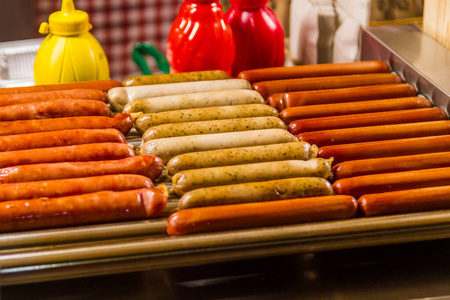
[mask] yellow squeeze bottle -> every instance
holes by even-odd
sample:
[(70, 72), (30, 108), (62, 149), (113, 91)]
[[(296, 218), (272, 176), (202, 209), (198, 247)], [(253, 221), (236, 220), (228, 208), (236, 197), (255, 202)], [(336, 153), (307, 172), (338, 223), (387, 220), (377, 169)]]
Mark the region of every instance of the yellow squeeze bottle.
[(93, 80), (102, 80), (109, 79), (109, 70), (107, 58), (101, 46), (94, 36), (88, 32), (93, 27), (89, 22), (89, 17), (86, 12), (75, 9), (73, 0), (62, 0), (61, 11), (54, 12), (49, 17), (49, 22), (43, 22), (40, 26), (39, 33), (44, 34), (48, 34), (42, 43), (36, 55), (34, 65), (34, 78), (35, 84), (49, 84), (73, 82)]

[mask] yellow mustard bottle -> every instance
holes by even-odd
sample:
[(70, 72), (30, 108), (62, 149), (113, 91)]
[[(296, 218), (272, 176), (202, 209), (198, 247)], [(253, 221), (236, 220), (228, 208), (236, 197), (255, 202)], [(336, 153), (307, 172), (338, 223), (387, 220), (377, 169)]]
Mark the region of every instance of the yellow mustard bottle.
[(43, 22), (38, 30), (42, 34), (48, 34), (42, 43), (36, 55), (34, 65), (34, 78), (35, 84), (49, 84), (96, 80), (104, 80), (110, 77), (107, 58), (100, 44), (96, 39), (89, 31), (93, 27), (89, 22), (89, 15), (85, 11), (76, 10), (74, 5), (73, 0), (62, 0), (61, 11), (54, 12), (49, 17), (49, 22)]

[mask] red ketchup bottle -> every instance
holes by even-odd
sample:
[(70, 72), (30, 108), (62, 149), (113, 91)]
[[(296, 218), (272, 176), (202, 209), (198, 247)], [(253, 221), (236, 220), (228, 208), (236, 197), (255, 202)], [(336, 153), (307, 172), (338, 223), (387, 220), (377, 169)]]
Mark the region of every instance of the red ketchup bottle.
[(225, 21), (222, 7), (218, 0), (185, 0), (181, 6), (179, 12), (170, 29), (167, 45), (166, 55), (171, 68), (171, 73), (213, 70), (223, 70), (231, 74), (231, 67), (235, 57), (235, 49), (233, 36), (231, 28)]
[(284, 65), (284, 32), (282, 26), (274, 12), (266, 5), (269, 0), (230, 0), (231, 8), (226, 12), (225, 19), (232, 28), (238, 55), (236, 57), (232, 67), (232, 76), (236, 77), (240, 71), (268, 67), (278, 67)]

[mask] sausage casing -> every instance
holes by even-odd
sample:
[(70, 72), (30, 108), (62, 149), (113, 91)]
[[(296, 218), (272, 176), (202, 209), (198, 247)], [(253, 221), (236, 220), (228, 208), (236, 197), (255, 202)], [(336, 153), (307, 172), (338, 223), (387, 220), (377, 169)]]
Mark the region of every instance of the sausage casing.
[(115, 175), (109, 175), (80, 178), (76, 178), (52, 180), (13, 183), (5, 184), (0, 184), (0, 202), (6, 201), (46, 197), (51, 198), (84, 194), (97, 192), (106, 190), (113, 191), (117, 191), (130, 190), (142, 188), (153, 188), (154, 186), (151, 180), (144, 176), (131, 174), (119, 174)]
[(443, 109), (436, 107), (431, 108), (405, 109), (406, 110), (389, 111), (335, 116), (304, 119), (301, 119), (293, 121), (288, 125), (288, 131), (295, 135), (306, 132), (335, 129), (350, 128), (367, 126), (384, 125), (420, 122), (446, 120), (447, 116), (446, 112)]
[(287, 124), (299, 119), (324, 117), (344, 115), (376, 112), (423, 108), (428, 108), (433, 106), (428, 99), (420, 97), (407, 97), (403, 98), (364, 101), (332, 104), (312, 105), (306, 106), (285, 108), (278, 116)]
[(55, 198), (42, 198), (26, 200), (20, 200), (0, 202), (0, 221), (2, 225), (0, 228), (0, 232), (9, 232), (89, 224), (131, 220), (150, 218), (159, 216), (166, 206), (167, 200), (167, 196), (160, 190), (153, 188), (145, 188), (136, 190), (115, 192), (113, 191), (104, 191), (93, 193), (74, 196)]
[(223, 90), (206, 92), (175, 95), (138, 99), (126, 104), (123, 110), (123, 113), (129, 113), (138, 112), (149, 113), (196, 108), (207, 107), (228, 106), (233, 105), (256, 104), (267, 104), (258, 92), (252, 90), (242, 89), (240, 90)]
[(218, 120), (204, 121), (188, 122), (164, 124), (151, 127), (145, 131), (142, 137), (144, 142), (154, 139), (170, 137), (203, 134), (208, 134), (230, 132), (267, 129), (272, 129), (276, 128), (283, 129), (287, 129), (283, 121), (277, 117), (270, 116), (268, 117), (262, 117), (242, 118)]
[(116, 174), (136, 174), (145, 176), (152, 180), (156, 179), (161, 175), (163, 168), (162, 160), (157, 157), (149, 155), (140, 155), (117, 160), (92, 161), (82, 162), (68, 162), (22, 165), (0, 169), (0, 183), (9, 183), (58, 179), (75, 178)]
[(185, 153), (221, 149), (272, 144), (291, 142), (297, 141), (296, 137), (285, 130), (281, 129), (265, 129), (261, 130), (255, 130), (235, 132), (196, 135), (166, 138), (148, 141), (143, 144), (140, 149), (140, 154), (153, 155), (160, 157), (165, 164), (172, 158), (178, 155)]
[(293, 178), (267, 181), (263, 182), (255, 182), (202, 188), (191, 191), (183, 195), (180, 199), (178, 210), (180, 210), (197, 207), (212, 206), (255, 202), (259, 202), (279, 200), (309, 197), (333, 195), (333, 190), (331, 184), (325, 179), (317, 177), (304, 177), (300, 178)]
[(282, 200), (258, 203), (250, 203), (194, 208), (180, 211), (172, 214), (168, 220), (167, 233), (172, 236), (203, 232), (271, 226), (340, 219), (350, 218), (355, 216), (357, 212), (357, 202), (353, 197), (341, 195), (332, 195), (330, 196), (301, 198), (286, 200)]
[(156, 84), (173, 83), (182, 82), (203, 81), (207, 80), (230, 79), (231, 77), (225, 71), (221, 70), (213, 70), (209, 71), (204, 71), (186, 72), (166, 74), (143, 75), (141, 76), (131, 76), (125, 79), (122, 84), (124, 86), (134, 86)]
[(33, 92), (52, 91), (60, 90), (83, 89), (97, 89), (106, 92), (110, 89), (116, 87), (120, 87), (121, 83), (117, 81), (113, 80), (95, 80), (91, 81), (82, 81), (70, 83), (64, 83), (45, 85), (38, 85), (22, 87), (0, 88), (0, 95), (7, 94), (29, 93)]
[(0, 152), (7, 151), (31, 149), (38, 148), (57, 147), (93, 143), (126, 143), (125, 136), (119, 131), (115, 129), (74, 129), (70, 130), (64, 130), (48, 132), (42, 132), (14, 135), (0, 136)]
[(250, 182), (255, 182), (280, 179), (299, 177), (314, 177), (329, 178), (331, 173), (331, 160), (319, 159), (315, 158), (306, 161), (302, 160), (292, 160), (272, 162), (267, 162), (218, 167), (199, 169), (187, 170), (176, 173), (172, 178), (172, 186), (175, 194), (182, 195), (189, 191), (200, 188), (212, 186), (226, 185)]
[(170, 177), (181, 171), (185, 170), (216, 167), (234, 165), (285, 160), (308, 160), (316, 157), (317, 153), (317, 147), (304, 142), (293, 142), (286, 143), (247, 147), (224, 149), (187, 153), (176, 156), (167, 162), (167, 173)]
[(419, 212), (447, 209), (450, 209), (450, 186), (438, 186), (436, 187), (431, 187), (381, 193), (368, 194), (361, 196), (358, 200), (358, 205), (361, 211), (364, 216), (372, 216), (396, 214)]
[(271, 106), (264, 104), (248, 104), (246, 105), (238, 105), (228, 106), (212, 107), (188, 109), (146, 114), (139, 116), (135, 121), (135, 129), (142, 135), (148, 128), (163, 124), (202, 121), (253, 117), (272, 116), (278, 116), (278, 112)]

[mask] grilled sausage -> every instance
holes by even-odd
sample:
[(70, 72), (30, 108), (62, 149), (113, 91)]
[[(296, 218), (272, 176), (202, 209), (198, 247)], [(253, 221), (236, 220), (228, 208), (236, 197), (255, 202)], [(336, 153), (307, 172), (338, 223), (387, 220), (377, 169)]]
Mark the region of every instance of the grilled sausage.
[(355, 114), (398, 110), (422, 108), (429, 108), (433, 106), (428, 99), (420, 97), (407, 97), (405, 98), (401, 98), (352, 102), (347, 103), (331, 104), (313, 105), (297, 107), (292, 107), (284, 109), (278, 116), (287, 124), (300, 119), (325, 117), (334, 116)]
[(317, 147), (304, 142), (294, 142), (290, 143), (286, 143), (247, 147), (224, 149), (187, 153), (176, 156), (167, 162), (167, 173), (170, 177), (181, 171), (193, 169), (208, 168), (224, 166), (264, 162), (286, 160), (308, 160), (316, 157), (317, 153)]
[(239, 79), (223, 79), (221, 80), (202, 81), (192, 82), (187, 82), (164, 84), (159, 84), (139, 86), (121, 87), (114, 88), (108, 91), (108, 97), (110, 105), (115, 109), (119, 111), (122, 111), (125, 105), (130, 102), (138, 99), (155, 97), (191, 93), (204, 92), (218, 90), (249, 89), (251, 89), (251, 84), (247, 81)]
[(336, 145), (320, 147), (318, 151), (318, 157), (325, 158), (333, 157), (333, 162), (336, 164), (344, 161), (371, 158), (375, 158), (406, 155), (421, 154), (432, 152), (443, 152), (450, 151), (450, 135), (445, 135), (441, 136), (435, 136), (415, 138), (368, 142), (360, 143)]
[(71, 130), (66, 130), (47, 132), (42, 132), (16, 135), (0, 136), (0, 152), (6, 151), (21, 150), (39, 148), (57, 147), (75, 145), (95, 143), (126, 143), (125, 136), (119, 131), (115, 129), (73, 129)]
[(307, 142), (311, 144), (315, 144), (319, 147), (331, 145), (366, 142), (381, 140), (385, 140), (420, 137), (450, 134), (450, 121), (444, 121), (423, 122), (413, 123), (373, 126), (339, 129), (327, 130), (303, 133), (297, 135), (298, 140)]
[(417, 91), (412, 85), (405, 83), (394, 83), (392, 84), (388, 84), (364, 86), (345, 88), (318, 90), (284, 93), (280, 93), (269, 96), (267, 100), (268, 104), (274, 107), (279, 111), (289, 107), (303, 106), (308, 105), (326, 104), (372, 100), (395, 98), (408, 97), (417, 96)]
[(100, 90), (92, 89), (76, 89), (72, 90), (50, 91), (45, 92), (25, 93), (0, 95), (0, 106), (5, 106), (25, 103), (32, 102), (42, 101), (56, 99), (79, 99), (96, 100), (100, 101), (107, 102), (106, 93)]
[(332, 168), (333, 174), (333, 179), (339, 179), (365, 175), (386, 173), (406, 171), (444, 167), (450, 167), (450, 152), (440, 152), (436, 153), (431, 153), (411, 155), (387, 157), (380, 158), (366, 159), (347, 161), (337, 164)]
[(361, 86), (375, 85), (397, 83), (401, 83), (402, 79), (398, 75), (389, 73), (379, 73), (377, 74), (369, 74), (319, 77), (305, 78), (291, 79), (277, 80), (257, 82), (252, 84), (253, 89), (257, 91), (266, 99), (273, 94), (290, 92), (314, 90), (328, 89), (343, 88)]
[(209, 107), (224, 106), (250, 104), (267, 104), (258, 92), (251, 90), (241, 89), (239, 90), (223, 90), (206, 92), (175, 95), (138, 99), (126, 104), (123, 110), (124, 113), (142, 112), (145, 113), (153, 113), (194, 108)]
[(439, 168), (409, 171), (359, 176), (349, 178), (339, 179), (333, 183), (333, 188), (337, 194), (350, 195), (357, 198), (363, 195), (377, 193), (404, 190), (416, 188), (450, 185), (450, 167), (446, 167), (444, 168)]
[(257, 202), (271, 201), (289, 199), (333, 195), (332, 185), (325, 179), (317, 177), (303, 177), (301, 178), (293, 178), (267, 181), (263, 182), (255, 182), (202, 188), (191, 191), (183, 195), (180, 199), (178, 210), (198, 207)]
[(148, 114), (144, 114), (138, 117), (135, 121), (135, 128), (141, 135), (149, 128), (158, 125), (172, 123), (174, 123), (202, 121), (241, 118), (257, 117), (268, 116), (278, 116), (278, 112), (273, 108), (265, 104), (249, 104), (245, 105), (239, 105), (215, 107), (200, 108), (180, 110)]
[(137, 189), (142, 188), (153, 188), (154, 186), (151, 180), (144, 176), (131, 174), (119, 174), (115, 175), (109, 175), (80, 178), (62, 179), (41, 181), (0, 184), (0, 202), (15, 200), (31, 199), (43, 197), (51, 198), (85, 194), (108, 190), (111, 191), (120, 191)]
[(389, 67), (385, 62), (379, 61), (364, 61), (360, 62), (340, 63), (321, 64), (286, 67), (281, 67), (265, 68), (241, 71), (236, 77), (247, 80), (252, 83), (280, 79), (302, 78), (313, 77), (345, 75), (371, 73), (385, 73), (390, 71)]
[(299, 177), (314, 177), (329, 178), (331, 173), (331, 160), (317, 159), (312, 159), (307, 161), (301, 160), (294, 160), (271, 162), (267, 162), (248, 164), (187, 170), (176, 173), (172, 178), (172, 186), (175, 194), (182, 195), (189, 191), (200, 188), (212, 186), (226, 185), (249, 182), (257, 182), (271, 180)]
[(202, 151), (220, 149), (241, 147), (263, 145), (282, 143), (297, 141), (296, 137), (292, 135), (285, 130), (281, 129), (266, 129), (262, 130), (255, 130), (236, 132), (209, 134), (205, 134), (158, 139), (145, 142), (140, 149), (140, 154), (153, 155), (160, 157), (165, 164), (172, 158), (178, 155), (185, 153)]
[(45, 85), (38, 85), (22, 87), (0, 88), (0, 95), (8, 94), (29, 93), (47, 91), (67, 90), (76, 89), (97, 89), (106, 92), (110, 89), (116, 87), (120, 87), (121, 83), (117, 81), (113, 80), (96, 80), (92, 81), (84, 81), (69, 83), (64, 83)]
[(316, 118), (302, 119), (292, 121), (288, 126), (288, 131), (295, 135), (306, 132), (335, 129), (382, 125), (397, 124), (419, 122), (445, 120), (447, 119), (447, 114), (443, 109), (436, 107), (428, 108), (411, 109), (392, 111), (378, 112), (336, 116)]
[(145, 176), (152, 180), (156, 179), (161, 175), (163, 168), (162, 160), (157, 157), (149, 155), (140, 155), (117, 160), (94, 161), (82, 162), (68, 162), (40, 164), (22, 165), (0, 169), (0, 183), (9, 183), (35, 181), (85, 177), (118, 174), (136, 174)]
[(108, 106), (103, 102), (92, 100), (79, 100), (56, 99), (52, 100), (34, 102), (0, 107), (0, 121), (27, 120), (31, 119), (54, 118), (69, 117), (80, 116), (104, 116), (111, 117), (111, 112)]
[(433, 187), (406, 190), (382, 193), (369, 194), (361, 196), (358, 200), (358, 205), (361, 211), (364, 216), (372, 216), (421, 212), (436, 210), (449, 209), (450, 207), (450, 186), (439, 186)]
[(0, 136), (44, 132), (75, 129), (99, 129), (114, 128), (120, 131), (122, 134), (127, 135), (133, 125), (133, 120), (131, 114), (118, 114), (113, 118), (101, 116), (88, 116), (60, 118), (44, 119), (24, 120), (1, 122), (0, 120)]
[(350, 218), (355, 216), (357, 212), (357, 204), (355, 199), (350, 196), (335, 195), (330, 196), (303, 198), (257, 203), (250, 203), (194, 208), (173, 213), (168, 220), (167, 233), (172, 236), (204, 232), (212, 232), (217, 231), (260, 227), (293, 224)]
[(167, 74), (141, 75), (143, 76), (132, 76), (125, 79), (122, 84), (124, 86), (134, 86), (155, 84), (174, 83), (182, 82), (203, 81), (208, 80), (229, 79), (231, 78), (225, 71), (221, 70), (214, 70), (210, 71), (203, 71), (187, 72)]
[(287, 129), (283, 121), (276, 117), (253, 117), (251, 118), (242, 118), (206, 121), (188, 122), (164, 124), (151, 127), (145, 131), (142, 137), (144, 142), (154, 139), (170, 137), (203, 134), (208, 134), (230, 132), (264, 129), (272, 129), (276, 128), (283, 129)]
[(9, 232), (80, 225), (150, 218), (159, 216), (166, 206), (167, 201), (167, 197), (162, 191), (152, 188), (146, 188), (136, 190), (115, 192), (113, 191), (105, 191), (81, 195), (56, 198), (42, 198), (27, 200), (20, 200), (0, 202), (0, 214), (1, 232)]

